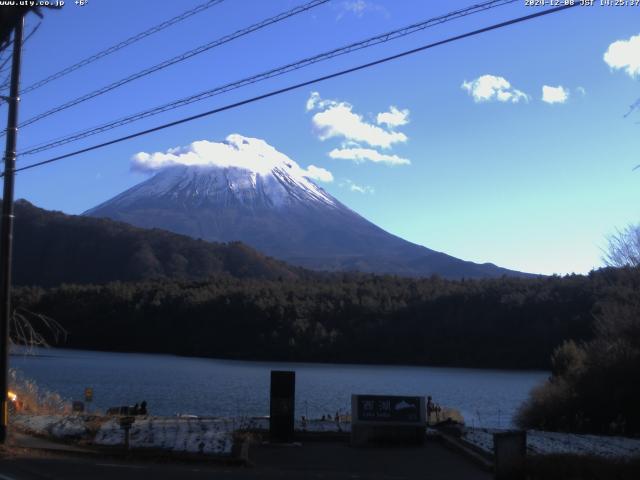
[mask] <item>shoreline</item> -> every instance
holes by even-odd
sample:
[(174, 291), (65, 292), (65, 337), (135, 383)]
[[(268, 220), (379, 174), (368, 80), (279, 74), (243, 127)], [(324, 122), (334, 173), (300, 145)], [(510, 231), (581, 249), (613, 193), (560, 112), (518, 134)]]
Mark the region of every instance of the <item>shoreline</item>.
[[(92, 350), (84, 348), (64, 347), (55, 346), (45, 348), (36, 346), (36, 350), (41, 349), (59, 351), (86, 352), (90, 354), (100, 353), (106, 354), (141, 355), (150, 356), (148, 355), (185, 359), (210, 360), (220, 362), (288, 365), (293, 364), (308, 366), (337, 366), (342, 365), (352, 367), (385, 367), (394, 368), (398, 367), (415, 368), (448, 369), (491, 372), (517, 373), (522, 372), (551, 374), (550, 370), (535, 368), (522, 368), (467, 366), (432, 364), (381, 363), (364, 361), (358, 362), (329, 361), (291, 360), (286, 360), (251, 358), (210, 357), (208, 356), (186, 355), (162, 352), (146, 351), (148, 352), (116, 350)], [(50, 355), (35, 353), (22, 353), (14, 352), (13, 348), (24, 346), (12, 346), (9, 352), (10, 357), (60, 358), (65, 358), (65, 355)], [(80, 358), (74, 355), (66, 358)]]

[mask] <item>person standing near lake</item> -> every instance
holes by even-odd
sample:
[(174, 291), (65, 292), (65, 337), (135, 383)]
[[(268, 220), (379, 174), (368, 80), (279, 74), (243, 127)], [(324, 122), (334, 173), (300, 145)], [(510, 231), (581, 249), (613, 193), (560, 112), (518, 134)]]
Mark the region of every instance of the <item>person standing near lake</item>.
[(426, 410), (427, 416), (427, 424), (429, 424), (431, 419), (431, 415), (434, 410), (434, 405), (432, 401), (432, 397), (428, 395), (427, 400)]

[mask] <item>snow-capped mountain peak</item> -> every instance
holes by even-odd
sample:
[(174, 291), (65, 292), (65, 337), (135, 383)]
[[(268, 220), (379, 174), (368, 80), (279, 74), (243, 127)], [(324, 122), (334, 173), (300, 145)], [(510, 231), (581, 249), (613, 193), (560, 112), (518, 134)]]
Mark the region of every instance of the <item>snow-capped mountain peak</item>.
[(297, 203), (306, 203), (310, 206), (317, 203), (336, 208), (339, 203), (315, 183), (312, 179), (332, 181), (331, 172), (313, 165), (305, 168), (263, 140), (232, 134), (223, 142), (197, 141), (185, 147), (172, 148), (165, 152), (139, 153), (132, 158), (133, 169), (154, 174), (151, 178), (110, 200), (111, 205), (123, 207), (163, 197), (173, 198), (184, 206), (199, 207), (210, 203), (227, 204), (235, 202), (250, 206), (263, 205), (275, 207), (284, 207)]
[(492, 265), (480, 265), (463, 261), (406, 241), (385, 231), (348, 208), (317, 185), (314, 180), (332, 181), (331, 172), (312, 165), (304, 168), (287, 156), (261, 140), (233, 134), (223, 142), (198, 141), (186, 147), (171, 149), (165, 152), (139, 153), (133, 159), (135, 169), (155, 173), (151, 178), (84, 213), (91, 216), (112, 218), (146, 228), (160, 228), (206, 240), (227, 242), (239, 240), (268, 255), (305, 267), (323, 270), (357, 270), (422, 276), (435, 273), (452, 278), (498, 276), (511, 272)]

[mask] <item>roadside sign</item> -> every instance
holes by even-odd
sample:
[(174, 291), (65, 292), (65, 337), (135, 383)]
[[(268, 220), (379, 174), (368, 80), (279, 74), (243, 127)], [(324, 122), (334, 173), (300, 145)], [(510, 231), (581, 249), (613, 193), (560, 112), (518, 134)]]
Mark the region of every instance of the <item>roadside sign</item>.
[(86, 387), (84, 391), (84, 395), (86, 403), (87, 402), (91, 402), (93, 399), (93, 388), (89, 387)]
[(394, 396), (372, 395), (352, 395), (352, 409), (353, 423), (390, 423), (408, 425), (422, 425), (426, 423), (425, 416), (424, 397)]
[(362, 446), (369, 443), (382, 441), (387, 442), (407, 444), (421, 444), (425, 441), (426, 426), (425, 397), (382, 395), (352, 395), (352, 409), (351, 444), (355, 446)]

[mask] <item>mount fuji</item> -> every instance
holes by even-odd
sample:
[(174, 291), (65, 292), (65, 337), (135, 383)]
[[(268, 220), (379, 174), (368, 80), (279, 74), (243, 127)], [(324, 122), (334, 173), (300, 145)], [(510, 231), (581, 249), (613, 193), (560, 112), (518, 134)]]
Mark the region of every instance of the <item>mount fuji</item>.
[(310, 179), (330, 175), (326, 170), (312, 166), (304, 169), (295, 162), (261, 140), (231, 134), (224, 143), (195, 142), (188, 147), (171, 150), (167, 153), (139, 154), (133, 160), (141, 167), (157, 171), (152, 177), (109, 200), (87, 211), (84, 215), (109, 218), (145, 228), (159, 228), (201, 239), (220, 242), (240, 241), (266, 254), (293, 264), (316, 270), (373, 272), (413, 276), (439, 275), (446, 278), (476, 278), (526, 274), (505, 269), (489, 263), (479, 264), (459, 259), (407, 241), (382, 229), (347, 207)]

